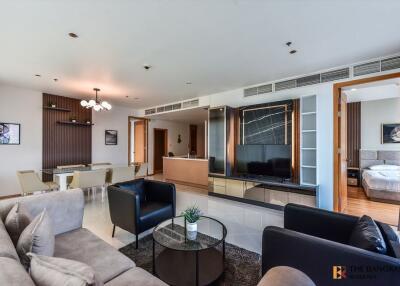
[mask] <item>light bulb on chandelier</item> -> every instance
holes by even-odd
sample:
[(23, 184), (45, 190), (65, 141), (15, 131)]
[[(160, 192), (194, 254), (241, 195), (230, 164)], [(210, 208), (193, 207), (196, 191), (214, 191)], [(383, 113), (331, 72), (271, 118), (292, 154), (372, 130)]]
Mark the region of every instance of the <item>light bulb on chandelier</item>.
[(106, 101), (99, 101), (98, 98), (98, 92), (101, 90), (97, 88), (92, 89), (95, 91), (96, 95), (96, 96), (95, 100), (92, 99), (88, 101), (84, 100), (83, 99), (80, 103), (82, 107), (87, 108), (87, 109), (92, 108), (96, 111), (107, 110), (109, 110), (113, 107)]

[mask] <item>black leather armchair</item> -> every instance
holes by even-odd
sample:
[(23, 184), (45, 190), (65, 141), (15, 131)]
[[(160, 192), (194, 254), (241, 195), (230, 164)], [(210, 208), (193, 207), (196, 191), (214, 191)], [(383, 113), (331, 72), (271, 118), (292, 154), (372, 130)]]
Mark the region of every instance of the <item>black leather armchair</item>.
[(116, 225), (117, 226), (136, 235), (136, 248), (138, 248), (138, 235), (143, 232), (155, 226), (162, 221), (175, 217), (176, 211), (176, 190), (174, 184), (157, 181), (147, 180), (142, 178), (120, 183), (108, 187), (108, 195), (110, 214), (113, 225), (112, 237), (114, 237)]
[[(262, 271), (263, 275), (270, 269), (276, 266), (289, 266), (297, 269), (308, 275), (316, 284), (325, 286), (334, 285), (361, 285), (365, 286), (374, 285), (397, 285), (400, 280), (400, 260), (398, 256), (398, 238), (393, 230), (386, 224), (376, 222), (382, 233), (388, 248), (387, 256), (347, 245), (352, 231), (358, 219), (357, 217), (293, 204), (287, 204), (284, 210), (284, 228), (269, 226), (264, 229), (262, 245)], [(333, 278), (333, 266), (345, 266), (347, 278), (340, 277), (340, 282)]]

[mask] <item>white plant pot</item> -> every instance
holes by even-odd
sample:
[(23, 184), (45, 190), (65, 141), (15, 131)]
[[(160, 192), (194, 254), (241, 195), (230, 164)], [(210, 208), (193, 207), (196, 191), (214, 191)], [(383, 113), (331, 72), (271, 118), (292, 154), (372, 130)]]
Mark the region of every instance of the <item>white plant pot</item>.
[(186, 225), (187, 235), (187, 239), (190, 240), (195, 240), (197, 236), (197, 222), (193, 223), (187, 223)]

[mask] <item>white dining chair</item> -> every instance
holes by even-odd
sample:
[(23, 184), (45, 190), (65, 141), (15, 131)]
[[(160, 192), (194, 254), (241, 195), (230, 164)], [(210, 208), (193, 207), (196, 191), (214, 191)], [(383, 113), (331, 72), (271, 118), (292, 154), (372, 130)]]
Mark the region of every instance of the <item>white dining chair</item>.
[(142, 177), (146, 177), (147, 175), (148, 167), (148, 163), (141, 163), (138, 170), (135, 175), (135, 177), (139, 177), (138, 178)]
[(22, 195), (24, 196), (31, 193), (40, 192), (54, 190), (58, 189), (59, 185), (54, 182), (42, 182), (38, 174), (33, 171), (35, 170), (19, 170), (21, 171), (17, 171), (17, 175), (22, 191)]
[(84, 171), (74, 171), (72, 181), (68, 188), (72, 189), (79, 188), (88, 190), (88, 194), (91, 190), (92, 194), (93, 199), (95, 196), (97, 187), (101, 187), (102, 191), (102, 197), (103, 199), (105, 194), (106, 174), (107, 170), (105, 169), (98, 169), (100, 170)]
[(135, 177), (135, 168), (134, 166), (131, 166), (127, 167), (115, 167), (111, 169), (111, 181), (108, 183), (113, 184), (133, 180)]

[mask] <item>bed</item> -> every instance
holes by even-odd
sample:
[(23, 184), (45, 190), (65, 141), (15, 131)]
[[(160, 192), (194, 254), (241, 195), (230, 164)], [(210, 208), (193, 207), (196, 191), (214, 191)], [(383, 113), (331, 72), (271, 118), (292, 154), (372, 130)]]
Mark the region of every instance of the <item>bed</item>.
[(366, 194), (369, 199), (373, 200), (393, 203), (400, 204), (400, 151), (372, 151), (360, 150), (360, 167), (362, 171), (362, 185)]

